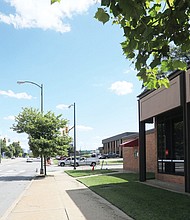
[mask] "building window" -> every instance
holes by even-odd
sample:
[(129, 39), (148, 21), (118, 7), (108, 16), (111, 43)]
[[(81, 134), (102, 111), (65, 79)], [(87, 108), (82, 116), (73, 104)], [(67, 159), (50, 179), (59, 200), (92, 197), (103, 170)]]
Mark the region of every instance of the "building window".
[(158, 171), (159, 173), (163, 173), (179, 175), (184, 175), (184, 155), (183, 134), (183, 124), (182, 115), (178, 114), (170, 114), (170, 116), (167, 116), (158, 118), (157, 129), (157, 137), (158, 167)]

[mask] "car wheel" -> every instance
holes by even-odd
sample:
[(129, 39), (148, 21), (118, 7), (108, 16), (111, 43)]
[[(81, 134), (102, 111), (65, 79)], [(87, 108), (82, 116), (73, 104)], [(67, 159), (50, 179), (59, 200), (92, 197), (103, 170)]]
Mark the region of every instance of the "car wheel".
[(62, 162), (60, 164), (61, 167), (65, 166), (65, 164), (66, 163)]

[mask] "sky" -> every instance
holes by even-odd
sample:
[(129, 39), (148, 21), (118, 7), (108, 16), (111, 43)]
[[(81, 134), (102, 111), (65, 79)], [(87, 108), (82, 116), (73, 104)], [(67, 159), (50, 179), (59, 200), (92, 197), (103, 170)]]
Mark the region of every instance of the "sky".
[[(111, 23), (102, 24), (94, 18), (95, 13), (100, 5), (97, 0), (62, 0), (61, 3), (50, 4), (50, 0), (0, 0), (0, 7), (0, 100), (1, 105), (0, 116), (0, 138), (5, 138), (11, 142), (16, 141), (20, 141), (22, 147), (28, 149), (27, 140), (27, 134), (18, 134), (10, 128), (15, 123), (14, 118), (26, 107), (32, 107), (40, 110), (40, 95), (41, 89), (37, 86), (27, 83), (18, 85), (17, 81), (28, 80), (36, 83), (39, 85), (43, 84), (44, 106), (44, 112), (52, 111), (57, 115), (62, 114), (62, 117), (69, 120), (69, 128), (73, 127), (74, 109), (67, 107), (75, 102), (76, 126), (76, 150), (94, 150), (102, 146), (102, 140), (125, 132), (138, 131), (138, 117), (137, 96), (142, 92), (141, 87), (142, 83), (138, 81), (135, 71), (131, 62), (127, 60), (123, 54), (120, 43), (124, 40), (122, 29), (118, 26)], [(73, 138), (73, 129), (69, 133)]]

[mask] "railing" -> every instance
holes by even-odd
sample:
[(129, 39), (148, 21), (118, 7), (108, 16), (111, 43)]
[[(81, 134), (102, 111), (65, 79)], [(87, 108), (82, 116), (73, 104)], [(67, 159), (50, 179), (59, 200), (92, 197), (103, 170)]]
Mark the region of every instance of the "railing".
[(178, 175), (184, 175), (184, 160), (168, 159), (159, 159), (158, 162), (158, 172), (160, 173), (164, 173)]

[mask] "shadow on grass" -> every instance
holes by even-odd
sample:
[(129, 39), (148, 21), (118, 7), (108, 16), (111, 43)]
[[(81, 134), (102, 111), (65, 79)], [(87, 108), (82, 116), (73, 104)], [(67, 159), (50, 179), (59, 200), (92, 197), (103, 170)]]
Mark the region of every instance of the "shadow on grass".
[[(126, 182), (128, 183), (111, 184), (101, 185), (88, 188), (90, 189), (71, 190), (67, 190), (67, 193), (73, 201), (83, 214), (87, 220), (94, 220), (101, 219), (108, 216), (111, 216), (110, 219), (116, 219), (123, 220), (128, 218), (119, 216), (117, 212), (105, 201), (106, 200), (119, 209), (135, 220), (180, 220), (178, 219), (190, 220), (189, 210), (190, 204), (190, 200), (189, 196), (184, 195), (159, 189), (149, 186), (144, 185), (140, 183), (134, 182)], [(99, 197), (93, 194), (91, 190), (97, 194), (105, 199), (103, 200)]]
[[(164, 220), (177, 220), (181, 219), (190, 220), (189, 208), (190, 206), (190, 196), (173, 192), (151, 186), (146, 185), (139, 182), (139, 175), (136, 173), (116, 173), (108, 174), (83, 178), (79, 178), (78, 180), (87, 186), (93, 191), (117, 207), (128, 215), (137, 220)], [(68, 193), (72, 199), (76, 202), (74, 198), (75, 191), (69, 191)], [(147, 173), (147, 179), (154, 179), (154, 173)], [(81, 208), (80, 202), (76, 205)], [(83, 214), (85, 212), (82, 208)]]
[[(109, 174), (109, 173), (106, 175), (113, 176), (119, 178), (120, 178), (127, 181), (128, 182), (140, 181), (139, 180), (139, 174), (137, 173), (113, 173)], [(155, 179), (155, 174), (153, 173), (147, 173), (146, 176), (147, 176), (147, 180), (151, 179)]]
[(121, 178), (120, 183), (114, 183), (100, 184), (105, 180), (101, 179), (102, 177), (94, 177), (95, 185), (89, 184), (92, 179), (88, 178), (80, 179), (80, 181), (89, 187), (93, 191), (110, 202), (117, 207), (133, 218), (137, 220), (171, 220), (186, 219), (190, 220), (189, 210), (190, 204), (190, 198), (189, 196), (160, 189), (137, 182), (138, 178), (137, 174), (130, 173), (132, 174), (113, 174), (108, 176), (115, 178)]

